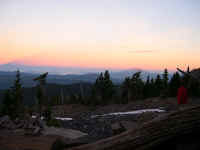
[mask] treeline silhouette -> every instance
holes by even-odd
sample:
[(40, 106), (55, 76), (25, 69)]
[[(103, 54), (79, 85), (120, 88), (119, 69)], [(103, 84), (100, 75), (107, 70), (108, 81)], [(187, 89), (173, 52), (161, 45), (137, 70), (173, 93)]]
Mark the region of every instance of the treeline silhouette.
[[(175, 97), (177, 94), (177, 90), (180, 86), (182, 81), (186, 86), (189, 82), (190, 78), (187, 76), (182, 76), (177, 72), (174, 73), (171, 79), (169, 79), (168, 74), (168, 70), (164, 69), (163, 73), (158, 74), (156, 78), (152, 78), (151, 79), (149, 75), (146, 80), (142, 80), (141, 76), (141, 72), (136, 72), (130, 77), (126, 77), (121, 85), (116, 85), (112, 82), (109, 71), (102, 72), (97, 78), (94, 84), (87, 84), (83, 83), (77, 84), (73, 87), (73, 90), (69, 92), (70, 89), (65, 87), (59, 88), (58, 89), (58, 85), (51, 86), (51, 90), (49, 92), (49, 84), (42, 85), (43, 80), (41, 80), (30, 97), (30, 94), (29, 97), (32, 101), (30, 106), (33, 107), (37, 105), (42, 109), (40, 105), (47, 106), (52, 106), (66, 104), (81, 104), (95, 106), (99, 105), (116, 104), (126, 104), (133, 101), (138, 100), (144, 100), (148, 98), (155, 97), (163, 97), (163, 101), (167, 97)], [(22, 87), (20, 76), (20, 71), (17, 70), (16, 79), (12, 87), (5, 92), (3, 102), (0, 107), (0, 111), (5, 114), (16, 117), (16, 115), (25, 110), (27, 106), (24, 102), (25, 91)], [(198, 82), (193, 82), (188, 88), (189, 96), (200, 96), (199, 87), (200, 87)]]
[(200, 97), (200, 92), (199, 88), (200, 86), (198, 82), (190, 83), (190, 77), (186, 76), (182, 76), (177, 72), (176, 71), (170, 79), (169, 78), (168, 69), (164, 69), (163, 73), (156, 76), (156, 78), (150, 78), (150, 76), (148, 76), (146, 80), (142, 80), (141, 76), (141, 72), (137, 72), (135, 73), (130, 77), (126, 77), (121, 85), (114, 85), (110, 77), (109, 71), (107, 70), (103, 73), (101, 73), (92, 87), (91, 95), (84, 96), (84, 94), (83, 93), (79, 95), (74, 96), (72, 101), (76, 101), (78, 103), (89, 105), (103, 105), (115, 103), (122, 104), (126, 104), (132, 101), (139, 100), (144, 100), (148, 98), (156, 97), (160, 97), (164, 98), (169, 97), (176, 97), (177, 95), (177, 91), (180, 86), (183, 85), (188, 88), (189, 97), (190, 96)]

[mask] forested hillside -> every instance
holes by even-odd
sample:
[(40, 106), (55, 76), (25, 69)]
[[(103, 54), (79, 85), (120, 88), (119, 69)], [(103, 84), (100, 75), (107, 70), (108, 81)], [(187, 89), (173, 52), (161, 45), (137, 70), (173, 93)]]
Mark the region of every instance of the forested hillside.
[[(81, 80), (86, 80), (88, 78), (95, 81), (93, 83), (85, 82), (80, 82), (66, 85), (62, 84), (55, 84), (48, 82), (55, 77), (55, 78), (58, 76), (48, 75), (47, 78), (47, 84), (44, 85), (45, 93), (45, 98), (46, 104), (55, 105), (77, 103), (75, 104), (96, 105), (104, 105), (112, 103), (120, 103), (124, 104), (136, 100), (140, 100), (152, 97), (175, 97), (177, 93), (177, 90), (180, 85), (181, 80), (187, 80), (187, 78), (180, 76), (178, 72), (174, 73), (172, 77), (170, 77), (167, 68), (161, 74), (157, 74), (156, 78), (148, 76), (145, 81), (141, 76), (142, 72), (137, 72), (133, 74), (129, 77), (126, 77), (121, 84), (116, 84), (112, 81), (110, 73), (108, 70), (97, 75), (88, 76), (84, 75), (78, 75), (76, 76), (72, 75), (68, 75), (69, 78), (75, 81), (77, 77)], [(19, 82), (21, 82), (22, 86), (22, 90), (23, 100), (25, 105), (35, 105), (38, 101), (37, 96), (38, 92), (37, 89), (37, 85), (32, 79), (33, 87), (24, 87), (23, 80)], [(195, 96), (199, 96), (198, 88), (194, 88), (199, 85), (195, 85), (195, 87), (191, 86), (188, 90), (190, 95)], [(20, 73), (20, 79), (26, 79), (28, 76), (32, 78), (36, 76), (28, 74)], [(0, 90), (0, 103), (4, 100), (6, 90)], [(9, 74), (5, 73), (7, 76), (9, 79)], [(15, 80), (15, 78), (10, 78), (10, 80)], [(11, 72), (10, 77), (13, 76)]]

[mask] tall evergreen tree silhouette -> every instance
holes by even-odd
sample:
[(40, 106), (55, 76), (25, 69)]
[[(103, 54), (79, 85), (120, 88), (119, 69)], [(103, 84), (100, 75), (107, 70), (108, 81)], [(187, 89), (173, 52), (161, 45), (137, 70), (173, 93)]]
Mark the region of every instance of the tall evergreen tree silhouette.
[(122, 85), (122, 100), (123, 98), (122, 103), (128, 103), (130, 101), (131, 97), (131, 82), (130, 77), (126, 77), (123, 82)]
[(15, 105), (13, 101), (11, 91), (10, 90), (6, 90), (4, 95), (3, 104), (2, 113), (3, 115), (7, 115), (11, 117), (12, 118), (14, 118), (16, 114), (13, 110), (15, 109)]
[(166, 69), (164, 69), (163, 78), (163, 88), (166, 89), (167, 89), (168, 85), (168, 79), (169, 81), (168, 74), (168, 70)]
[(100, 74), (97, 78), (92, 91), (93, 91), (93, 96), (94, 94), (96, 98), (95, 103), (98, 104), (106, 104), (108, 101), (109, 99), (110, 101), (114, 93), (114, 87), (112, 82), (110, 78), (110, 75), (108, 70), (107, 70), (103, 73), (105, 74), (101, 73)]
[(158, 74), (156, 78), (155, 83), (156, 95), (154, 96), (160, 96), (161, 92), (163, 88), (163, 83), (161, 78), (159, 74)]
[(14, 83), (13, 87), (11, 87), (12, 94), (12, 98), (15, 105), (15, 109), (13, 110), (16, 114), (16, 116), (20, 116), (19, 115), (24, 113), (23, 97), (22, 88), (21, 80), (20, 76), (20, 72), (21, 71), (17, 70), (16, 77), (16, 79)]
[(177, 72), (175, 73), (174, 73), (169, 83), (169, 90), (170, 96), (176, 96), (177, 95), (177, 91), (180, 85), (181, 78), (178, 72)]
[(104, 74), (104, 79), (103, 84), (104, 84), (103, 88), (104, 86), (103, 91), (104, 89), (103, 94), (103, 98), (108, 99), (112, 98), (114, 91), (113, 87), (114, 89), (113, 84), (110, 78), (110, 75), (108, 70), (106, 70)]
[(34, 79), (33, 79), (36, 83), (37, 81), (37, 101), (38, 99), (37, 103), (38, 109), (40, 116), (42, 116), (43, 106), (46, 104), (47, 100), (46, 94), (45, 90), (46, 78), (48, 74), (49, 73), (47, 73), (40, 75), (40, 76)]
[(144, 98), (151, 97), (151, 90), (152, 90), (150, 81), (150, 77), (148, 74), (147, 79), (145, 83), (143, 92)]
[(23, 116), (24, 112), (23, 96), (22, 87), (21, 81), (20, 72), (18, 69), (16, 73), (16, 78), (14, 82), (12, 87), (8, 90), (5, 93), (4, 99), (3, 102), (4, 107), (3, 109), (3, 113), (7, 114), (8, 115), (13, 119), (17, 118), (15, 117), (19, 117)]
[(133, 99), (138, 99), (142, 98), (143, 94), (143, 90), (144, 84), (142, 80), (140, 74), (141, 76), (141, 72), (137, 72), (134, 74), (133, 75), (131, 79), (131, 94)]

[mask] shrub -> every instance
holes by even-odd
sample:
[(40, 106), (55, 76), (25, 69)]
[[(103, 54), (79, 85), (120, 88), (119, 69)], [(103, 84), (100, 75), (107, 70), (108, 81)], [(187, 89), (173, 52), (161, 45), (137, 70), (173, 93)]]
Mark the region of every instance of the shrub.
[(61, 124), (59, 120), (55, 119), (50, 119), (52, 120), (48, 120), (46, 124), (47, 124), (47, 126), (61, 127)]

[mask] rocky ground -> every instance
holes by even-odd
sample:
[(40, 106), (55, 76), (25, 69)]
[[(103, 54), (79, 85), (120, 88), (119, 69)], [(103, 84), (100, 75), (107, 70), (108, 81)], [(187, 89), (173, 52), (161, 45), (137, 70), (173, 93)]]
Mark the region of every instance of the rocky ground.
[(0, 131), (0, 150), (50, 150), (52, 143), (58, 138), (60, 138), (60, 136), (53, 135), (49, 136), (29, 136), (16, 133), (12, 133), (8, 131)]
[(139, 127), (143, 123), (151, 120), (156, 117), (163, 114), (163, 113), (152, 112), (148, 112), (137, 115), (121, 115), (113, 116), (115, 115), (92, 118), (90, 116), (96, 115), (100, 115), (108, 113), (117, 112), (123, 112), (136, 110), (143, 109), (158, 108), (162, 109), (166, 111), (166, 113), (180, 109), (179, 107), (187, 107), (191, 106), (200, 105), (200, 99), (190, 98), (188, 104), (182, 106), (178, 106), (177, 103), (176, 98), (165, 98), (167, 99), (159, 98), (150, 98), (152, 99), (143, 100), (132, 102), (128, 104), (115, 104), (93, 108), (85, 106), (72, 104), (74, 105), (59, 106), (55, 108), (57, 112), (62, 111), (62, 116), (68, 117), (72, 117), (74, 119), (71, 121), (61, 121), (61, 124), (64, 129), (63, 130), (71, 129), (81, 132), (86, 135), (72, 140), (70, 137), (67, 138), (61, 135), (57, 136), (55, 132), (53, 135), (30, 136), (24, 135), (19, 132), (15, 132), (0, 130), (0, 146), (1, 144), (0, 150), (21, 150), (26, 149), (45, 150), (49, 150), (51, 146), (55, 141), (56, 139), (60, 138), (64, 139), (68, 143), (73, 142), (83, 144), (92, 142), (115, 135), (127, 130)]

